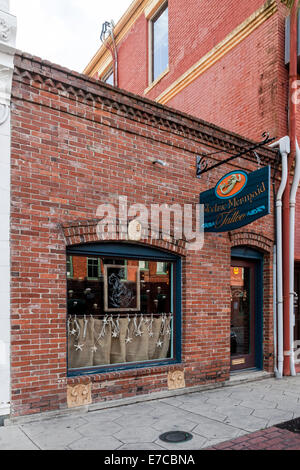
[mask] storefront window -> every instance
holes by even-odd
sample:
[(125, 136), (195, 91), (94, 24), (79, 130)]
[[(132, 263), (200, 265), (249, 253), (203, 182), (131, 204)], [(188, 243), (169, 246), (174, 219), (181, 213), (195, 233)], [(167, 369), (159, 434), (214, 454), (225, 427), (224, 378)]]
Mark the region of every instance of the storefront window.
[(67, 276), (68, 334), (68, 366), (70, 371), (86, 369), (99, 369), (111, 366), (174, 359), (175, 330), (174, 325), (175, 312), (174, 297), (174, 277), (177, 263), (172, 261), (164, 262), (156, 260), (130, 259), (95, 256), (74, 255), (68, 256), (67, 267), (68, 274), (72, 263), (72, 277)]

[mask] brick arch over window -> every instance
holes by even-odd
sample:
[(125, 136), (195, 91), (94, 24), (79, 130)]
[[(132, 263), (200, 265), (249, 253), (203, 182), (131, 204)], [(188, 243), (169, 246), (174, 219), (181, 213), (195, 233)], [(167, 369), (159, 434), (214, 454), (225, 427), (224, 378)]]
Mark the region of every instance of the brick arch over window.
[(247, 246), (255, 248), (262, 251), (266, 253), (270, 253), (272, 249), (274, 242), (270, 239), (261, 234), (253, 232), (248, 232), (244, 231), (242, 232), (229, 232), (229, 235), (231, 243), (231, 248), (241, 246)]
[[(63, 234), (65, 241), (67, 247), (82, 244), (102, 242), (126, 242), (150, 246), (157, 249), (166, 250), (180, 256), (187, 256), (187, 251), (186, 247), (187, 243), (184, 239), (175, 239), (171, 237), (169, 241), (163, 240), (163, 233), (160, 232), (157, 239), (142, 237), (142, 241), (132, 241), (124, 237), (124, 233), (127, 233), (127, 226), (124, 231), (124, 227), (120, 229), (117, 223), (117, 229), (115, 233), (115, 225), (108, 225), (108, 231), (105, 235), (105, 239), (98, 236), (97, 231), (97, 227), (100, 221), (97, 219), (76, 221), (59, 224), (59, 227)], [(150, 226), (148, 229), (148, 233), (150, 233)], [(109, 234), (115, 234), (116, 236), (113, 235), (109, 236)]]

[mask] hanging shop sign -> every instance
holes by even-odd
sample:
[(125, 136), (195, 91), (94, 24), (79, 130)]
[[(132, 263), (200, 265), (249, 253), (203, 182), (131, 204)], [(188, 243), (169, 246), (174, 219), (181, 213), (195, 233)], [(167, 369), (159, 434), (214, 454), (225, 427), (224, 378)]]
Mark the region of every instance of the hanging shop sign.
[(247, 173), (241, 170), (231, 172), (223, 177), (214, 188), (200, 194), (200, 204), (204, 205), (204, 232), (222, 232), (231, 231), (247, 225), (260, 218), (270, 213), (270, 165), (261, 169), (251, 173)]

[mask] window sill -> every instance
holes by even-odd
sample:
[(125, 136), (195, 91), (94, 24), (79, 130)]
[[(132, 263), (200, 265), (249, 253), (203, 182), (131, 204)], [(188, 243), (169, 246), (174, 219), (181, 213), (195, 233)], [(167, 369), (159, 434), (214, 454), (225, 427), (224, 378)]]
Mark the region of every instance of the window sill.
[(121, 378), (130, 378), (144, 376), (154, 375), (160, 373), (165, 373), (174, 370), (184, 370), (184, 364), (176, 360), (169, 360), (167, 363), (164, 361), (160, 364), (156, 362), (155, 364), (147, 364), (145, 363), (139, 367), (135, 366), (136, 367), (115, 368), (114, 370), (110, 369), (101, 371), (100, 370), (94, 371), (89, 370), (81, 371), (69, 371), (67, 378), (69, 384), (80, 383), (86, 381), (86, 379), (90, 380), (94, 383), (95, 382), (100, 382), (112, 379)]
[(169, 72), (169, 66), (168, 66), (165, 71), (161, 73), (162, 74), (158, 76), (144, 91), (144, 95), (145, 95), (157, 85), (163, 77), (164, 78)]

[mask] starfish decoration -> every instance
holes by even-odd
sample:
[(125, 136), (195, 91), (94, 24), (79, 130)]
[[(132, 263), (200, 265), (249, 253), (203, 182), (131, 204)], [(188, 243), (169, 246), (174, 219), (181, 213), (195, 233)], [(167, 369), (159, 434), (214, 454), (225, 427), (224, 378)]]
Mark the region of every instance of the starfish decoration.
[(126, 344), (132, 343), (132, 338), (128, 338), (130, 337), (126, 338)]
[(76, 351), (82, 351), (82, 350), (84, 346), (84, 344), (81, 345), (77, 344), (79, 345), (75, 345)]
[(160, 339), (157, 344), (158, 349), (159, 348), (162, 348), (163, 344), (163, 343)]
[(76, 330), (74, 329), (70, 331), (70, 335), (75, 335), (76, 334)]
[(98, 350), (96, 346), (94, 346), (91, 348), (91, 352), (97, 352), (97, 350)]
[(139, 337), (143, 336), (142, 335), (142, 331), (140, 330), (139, 330), (136, 332), (136, 336)]
[(113, 338), (118, 338), (118, 332), (116, 331), (114, 331), (112, 335)]

